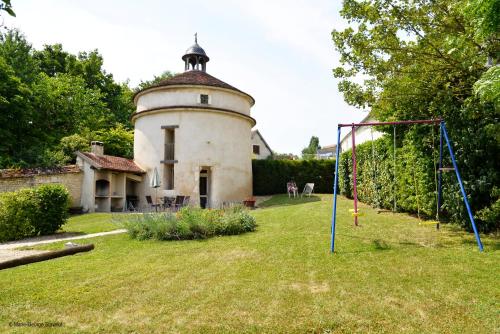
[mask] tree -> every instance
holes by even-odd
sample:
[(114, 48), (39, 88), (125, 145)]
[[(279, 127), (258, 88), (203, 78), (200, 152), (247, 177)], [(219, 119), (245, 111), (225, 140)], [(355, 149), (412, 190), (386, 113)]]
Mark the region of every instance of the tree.
[(89, 52), (81, 52), (77, 55), (66, 52), (61, 44), (47, 45), (41, 50), (34, 50), (22, 33), (14, 29), (0, 33), (0, 121), (2, 125), (0, 129), (0, 168), (58, 164), (75, 161), (71, 151), (72, 143), (81, 148), (83, 142), (74, 136), (79, 136), (87, 141), (94, 140), (100, 136), (110, 140), (109, 152), (130, 157), (132, 153), (130, 116), (135, 110), (132, 100), (133, 92), (126, 83), (118, 83), (103, 68), (103, 59), (97, 50)]
[(321, 148), (319, 144), (319, 138), (315, 136), (312, 136), (309, 143), (308, 147), (304, 148), (301, 153), (302, 153), (302, 158), (307, 159), (315, 158), (317, 153), (317, 150)]
[(116, 127), (105, 131), (99, 131), (94, 134), (96, 138), (104, 143), (105, 154), (118, 156), (128, 158), (133, 158), (133, 154), (134, 136), (133, 131), (126, 128), (121, 124), (118, 124)]
[(141, 82), (136, 89), (136, 91), (139, 91), (143, 89), (156, 85), (162, 81), (165, 80), (172, 78), (176, 74), (170, 71), (164, 71), (163, 73), (158, 76), (154, 76), (153, 80), (141, 81)]
[(61, 73), (82, 77), (87, 88), (97, 90), (101, 93), (101, 99), (106, 105), (109, 111), (109, 125), (112, 126), (117, 123), (121, 123), (128, 128), (132, 128), (130, 121), (130, 117), (135, 109), (131, 97), (133, 93), (131, 89), (125, 84), (120, 84), (115, 82), (112, 75), (107, 73), (103, 68), (104, 61), (97, 49), (89, 52), (81, 52), (76, 56), (64, 51), (61, 44), (55, 44), (53, 45), (45, 45), (43, 50), (39, 51), (35, 51), (33, 57), (39, 62), (40, 70), (50, 76), (55, 76)]
[(11, 1), (12, 0), (1, 0), (0, 5), (0, 14), (1, 12), (1, 11), (5, 11), (7, 13), (11, 16), (15, 17), (16, 15), (12, 8)]

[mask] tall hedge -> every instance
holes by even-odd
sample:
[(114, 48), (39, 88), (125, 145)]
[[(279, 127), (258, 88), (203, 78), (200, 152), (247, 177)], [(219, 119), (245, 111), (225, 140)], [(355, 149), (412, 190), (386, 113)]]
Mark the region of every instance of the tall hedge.
[(20, 239), (33, 236), (52, 234), (58, 230), (67, 220), (70, 201), (70, 196), (65, 186), (54, 184), (44, 185), (35, 188), (29, 188), (0, 194), (0, 242)]
[(301, 191), (306, 183), (315, 183), (314, 192), (319, 193), (332, 193), (334, 176), (335, 160), (252, 160), (253, 174), (253, 189), (254, 195), (266, 195), (284, 193), (287, 191), (286, 185), (290, 180), (294, 180)]
[[(396, 163), (394, 167), (392, 136), (385, 136), (373, 142), (367, 142), (356, 146), (358, 199), (375, 207), (392, 209), (394, 196), (396, 199), (396, 206), (398, 211), (413, 213), (419, 212), (421, 216), (432, 218), (436, 216), (436, 196), (435, 169), (434, 164), (438, 157), (438, 138), (431, 138), (429, 132), (403, 129), (398, 135), (399, 139), (396, 146)], [(443, 173), (443, 200), (440, 217), (459, 224), (465, 228), (471, 230), (469, 219), (465, 208), (456, 177), (454, 172)], [(482, 194), (483, 189), (464, 179), (465, 186), (469, 201), (474, 212), (480, 230), (486, 232), (498, 230), (500, 226), (500, 222), (495, 218), (500, 216), (498, 201), (492, 203), (489, 199)], [(349, 198), (353, 198), (352, 161), (352, 149), (342, 153), (339, 159), (339, 193)], [(468, 175), (463, 159), (466, 158), (458, 153), (457, 156), (458, 164), (462, 175)], [(452, 166), (445, 146), (443, 166)]]

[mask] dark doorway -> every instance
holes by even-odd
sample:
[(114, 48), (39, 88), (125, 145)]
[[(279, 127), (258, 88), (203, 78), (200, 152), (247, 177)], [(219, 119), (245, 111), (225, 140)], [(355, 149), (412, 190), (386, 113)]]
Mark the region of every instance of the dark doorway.
[(207, 208), (209, 203), (208, 199), (209, 191), (209, 174), (207, 169), (203, 169), (200, 171), (199, 184), (200, 204), (201, 208)]

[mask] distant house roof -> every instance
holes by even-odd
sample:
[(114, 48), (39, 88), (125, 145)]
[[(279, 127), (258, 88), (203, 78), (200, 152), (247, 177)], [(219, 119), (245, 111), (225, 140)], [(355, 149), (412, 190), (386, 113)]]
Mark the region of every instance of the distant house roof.
[(60, 167), (38, 168), (34, 168), (12, 169), (0, 169), (0, 178), (9, 178), (24, 177), (28, 177), (40, 175), (51, 175), (73, 173), (79, 173), (81, 172), (80, 168), (76, 165), (68, 165)]
[(335, 153), (337, 145), (335, 144), (332, 145), (324, 146), (320, 149), (317, 150), (317, 153), (320, 154)]
[(272, 154), (273, 152), (270, 147), (265, 140), (259, 131), (256, 129), (257, 130), (252, 130), (251, 135), (252, 140), (256, 134), (257, 135), (261, 138), (261, 139), (263, 143), (264, 143), (266, 147), (271, 153)]
[(143, 174), (146, 172), (140, 168), (134, 161), (126, 158), (107, 155), (97, 155), (93, 153), (85, 152), (77, 152), (77, 155), (89, 163), (95, 168), (101, 170), (109, 170), (116, 171), (133, 173), (138, 174)]
[(251, 100), (254, 105), (255, 101), (252, 96), (214, 77), (203, 71), (197, 70), (190, 70), (174, 76), (174, 77), (161, 81), (159, 83), (141, 90), (135, 93), (134, 98), (140, 93), (149, 89), (157, 87), (169, 86), (182, 85), (192, 85), (209, 86), (223, 88), (235, 91), (243, 94), (248, 96)]

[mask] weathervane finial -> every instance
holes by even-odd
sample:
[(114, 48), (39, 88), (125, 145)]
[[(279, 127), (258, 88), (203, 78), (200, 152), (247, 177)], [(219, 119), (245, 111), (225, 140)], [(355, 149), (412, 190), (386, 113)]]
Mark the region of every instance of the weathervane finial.
[(195, 38), (195, 43), (197, 43), (197, 33), (194, 34)]

